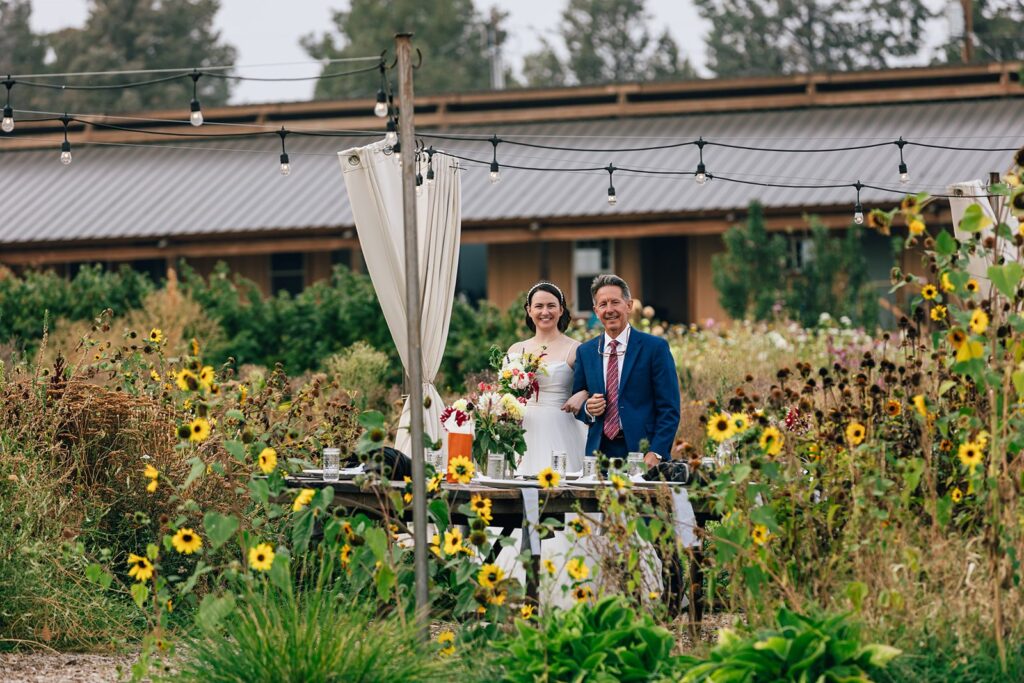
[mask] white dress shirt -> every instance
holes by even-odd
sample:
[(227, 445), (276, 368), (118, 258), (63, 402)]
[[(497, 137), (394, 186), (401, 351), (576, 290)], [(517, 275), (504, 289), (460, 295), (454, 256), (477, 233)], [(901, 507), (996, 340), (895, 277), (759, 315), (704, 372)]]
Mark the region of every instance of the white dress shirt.
[[(616, 351), (616, 358), (618, 365), (620, 384), (618, 394), (621, 397), (621, 380), (625, 354), (628, 342), (631, 327), (628, 323), (627, 325), (615, 340), (618, 344)], [(606, 332), (603, 336), (602, 342), (599, 348), (602, 358), (602, 371), (606, 382), (607, 380), (607, 371), (609, 358), (611, 357), (609, 352), (610, 346), (610, 342), (614, 339)], [(583, 411), (589, 422), (594, 422), (595, 418), (586, 410), (586, 406), (584, 403)], [(608, 400), (607, 391), (607, 385), (603, 395), (606, 401)]]

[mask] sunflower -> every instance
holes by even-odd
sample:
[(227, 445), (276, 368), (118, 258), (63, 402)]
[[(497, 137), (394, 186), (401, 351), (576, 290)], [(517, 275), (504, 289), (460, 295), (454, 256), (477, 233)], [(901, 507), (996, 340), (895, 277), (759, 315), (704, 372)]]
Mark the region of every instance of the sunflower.
[(190, 433), (189, 440), (197, 443), (205, 441), (209, 436), (211, 429), (209, 421), (203, 417), (198, 417), (189, 424)]
[(147, 557), (135, 555), (130, 553), (127, 562), (129, 566), (128, 575), (139, 582), (144, 582), (149, 580), (153, 575), (154, 571), (154, 567)]
[(427, 481), (427, 492), (432, 493), (436, 493), (440, 491), (443, 479), (443, 475), (441, 473), (437, 473)]
[(143, 474), (145, 478), (152, 479), (156, 479), (159, 475), (159, 471), (154, 467), (150, 464), (146, 464)]
[(583, 537), (587, 536), (592, 532), (589, 524), (584, 518), (577, 517), (568, 523), (569, 528), (579, 537)]
[(746, 414), (742, 413), (735, 413), (730, 416), (730, 420), (732, 425), (734, 434), (740, 434), (748, 429), (750, 425), (750, 421)]
[(152, 380), (156, 382), (160, 382), (162, 378), (160, 374), (155, 370), (151, 370), (150, 376)]
[(908, 226), (908, 229), (911, 235), (917, 236), (923, 234), (926, 228), (926, 226), (924, 222), (918, 218), (914, 218), (916, 219), (911, 220)]
[(1020, 149), (1015, 152), (1014, 159), (1015, 165), (1019, 167), (1024, 167), (1024, 145)]
[(915, 195), (906, 195), (901, 202), (900, 207), (903, 212), (912, 213), (917, 213), (920, 207), (918, 199)]
[(966, 341), (957, 351), (956, 362), (965, 362), (981, 358), (985, 356), (985, 351), (984, 347), (980, 342), (974, 341)]
[(1015, 173), (1009, 173), (1004, 177), (1004, 181), (1009, 187), (1013, 188), (1017, 187), (1021, 185), (1021, 179), (1019, 174)]
[(543, 559), (543, 565), (544, 569), (550, 576), (554, 576), (557, 572), (557, 568), (553, 561), (549, 559)]
[(582, 558), (574, 558), (567, 563), (566, 568), (568, 575), (575, 581), (580, 581), (586, 579), (589, 575), (589, 569), (584, 562)]
[(201, 370), (198, 377), (200, 383), (204, 385), (208, 389), (213, 382), (216, 375), (212, 366), (204, 366)]
[(886, 404), (885, 409), (886, 414), (890, 417), (897, 417), (901, 414), (902, 410), (902, 405), (899, 400), (893, 399), (889, 399)]
[(255, 570), (260, 571), (267, 571), (271, 569), (275, 555), (273, 548), (269, 543), (262, 543), (250, 548), (248, 557), (250, 567)]
[(610, 477), (610, 483), (617, 492), (621, 492), (630, 487), (632, 482), (618, 474), (612, 474)]
[(494, 588), (498, 583), (504, 579), (504, 570), (500, 567), (494, 564), (486, 564), (481, 567), (477, 578), (480, 585), (485, 588)]
[(765, 545), (768, 541), (770, 536), (770, 532), (766, 526), (761, 524), (756, 524), (751, 533), (752, 540), (758, 545)]
[(539, 484), (542, 489), (554, 488), (558, 487), (560, 480), (560, 474), (552, 470), (552, 468), (548, 467), (539, 472), (538, 479)]
[(961, 463), (973, 472), (982, 461), (984, 456), (982, 446), (974, 442), (967, 442), (960, 445), (957, 456)]
[(488, 604), (499, 606), (503, 605), (508, 595), (508, 591), (503, 589), (504, 590), (498, 590), (488, 595), (487, 600)]
[(973, 311), (970, 321), (970, 325), (971, 331), (975, 334), (981, 335), (986, 332), (989, 322), (989, 317), (985, 311), (979, 308)]
[(406, 504), (410, 504), (413, 500), (412, 483), (412, 479), (408, 476), (404, 476), (403, 479), (405, 486), (403, 494), (403, 500)]
[(443, 647), (439, 652), (440, 655), (445, 657), (453, 655), (455, 652), (455, 634), (450, 630), (445, 630), (438, 634), (437, 639), (437, 643)]
[(157, 490), (158, 486), (158, 479), (154, 478), (147, 484), (146, 489), (148, 493), (153, 493)]
[(962, 491), (956, 486), (951, 492), (951, 500), (955, 503), (959, 503), (962, 501), (963, 495)]
[(930, 316), (933, 321), (940, 322), (946, 319), (947, 314), (947, 310), (946, 306), (940, 305), (935, 305), (930, 312)]
[(448, 472), (459, 484), (469, 484), (472, 479), (474, 472), (474, 466), (471, 460), (464, 456), (458, 456), (451, 460), (448, 467)]
[(723, 413), (719, 413), (711, 417), (708, 422), (707, 429), (708, 436), (717, 442), (722, 442), (733, 436), (733, 426), (729, 416)]
[(493, 520), (492, 509), (492, 500), (488, 498), (484, 498), (478, 494), (474, 494), (471, 498), (470, 504), (472, 509), (483, 522), (488, 523)]
[(159, 344), (163, 341), (164, 337), (162, 330), (158, 328), (152, 328), (149, 334), (149, 341), (155, 344)]
[(926, 400), (923, 394), (919, 394), (912, 397), (912, 402), (916, 411), (923, 417), (927, 417), (928, 415)]
[(784, 440), (783, 436), (777, 427), (773, 426), (768, 426), (762, 433), (759, 442), (761, 448), (768, 456), (775, 456), (779, 454), (783, 448)]
[(1016, 187), (1010, 197), (1010, 206), (1011, 212), (1017, 219), (1024, 218), (1024, 186)]
[(938, 294), (938, 289), (932, 284), (926, 284), (922, 289), (921, 293), (922, 297), (926, 300), (931, 300), (935, 299)]
[(275, 449), (266, 446), (259, 454), (258, 459), (259, 467), (264, 474), (271, 474), (276, 467), (277, 461), (277, 455)]
[(198, 377), (191, 370), (183, 369), (175, 374), (175, 384), (183, 391), (196, 391), (200, 385)]
[(859, 445), (864, 439), (866, 434), (866, 430), (864, 426), (858, 422), (850, 422), (845, 431), (846, 439), (854, 446)]
[(977, 293), (980, 289), (979, 282), (975, 279), (971, 278), (966, 282), (965, 286), (965, 290), (970, 294)]
[(444, 532), (444, 552), (446, 555), (453, 556), (460, 552), (465, 550), (463, 543), (463, 536), (461, 530), (454, 528)]
[[(352, 549), (350, 545), (346, 543), (342, 547), (340, 551), (340, 560), (342, 568), (347, 568), (350, 563), (351, 559), (351, 553)], [(438, 538), (435, 534), (434, 539)]]
[(954, 328), (947, 334), (947, 338), (951, 345), (955, 350), (959, 350), (967, 340), (967, 335), (961, 328)]
[(587, 601), (593, 598), (593, 589), (588, 585), (581, 585), (574, 589), (573, 595), (577, 603)]
[(526, 604), (521, 606), (520, 611), (520, 618), (526, 620), (533, 619), (535, 612), (535, 607), (532, 605)]
[(440, 558), (442, 557), (440, 536), (438, 534), (434, 534), (431, 539), (430, 546), (430, 551)]
[(315, 494), (315, 489), (305, 488), (300, 490), (293, 504), (293, 511), (298, 512), (308, 505), (312, 500)]
[(172, 539), (172, 545), (179, 553), (186, 554), (192, 554), (201, 548), (203, 543), (201, 537), (190, 528), (180, 528)]

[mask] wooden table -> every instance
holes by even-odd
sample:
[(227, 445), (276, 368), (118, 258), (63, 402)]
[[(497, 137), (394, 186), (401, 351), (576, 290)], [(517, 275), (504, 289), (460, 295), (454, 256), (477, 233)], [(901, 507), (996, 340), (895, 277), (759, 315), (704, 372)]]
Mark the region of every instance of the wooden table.
[[(488, 526), (502, 528), (502, 535), (509, 536), (514, 529), (523, 529), (525, 513), (520, 489), (488, 486), (477, 484), (464, 485), (444, 483), (441, 488), (448, 493), (453, 524), (467, 525), (470, 521), (457, 508), (468, 503), (475, 493), (492, 500), (492, 520)], [(366, 513), (372, 517), (380, 517), (383, 512), (382, 506), (387, 505), (389, 516), (396, 516), (387, 496), (391, 489), (381, 486), (361, 488), (352, 481), (325, 482), (317, 478), (290, 477), (287, 481), (291, 488), (323, 488), (329, 486), (334, 490), (333, 506)], [(607, 487), (569, 485), (538, 491), (539, 519), (554, 518), (564, 522), (566, 513), (601, 513), (598, 492)], [(703, 618), (704, 606), (702, 559), (704, 555), (700, 546), (693, 549), (689, 567), (690, 581), (690, 610), (691, 624), (695, 627)], [(540, 553), (535, 553), (527, 573), (526, 596), (535, 603), (539, 596), (539, 573)], [(665, 492), (667, 484), (633, 486), (630, 493), (652, 499)], [(707, 521), (719, 518), (713, 512), (693, 501), (697, 525), (702, 531)], [(403, 513), (403, 521), (411, 521), (412, 511), (409, 505)], [(487, 561), (493, 560), (499, 548), (494, 547)], [(400, 489), (405, 487), (393, 481), (392, 486)]]

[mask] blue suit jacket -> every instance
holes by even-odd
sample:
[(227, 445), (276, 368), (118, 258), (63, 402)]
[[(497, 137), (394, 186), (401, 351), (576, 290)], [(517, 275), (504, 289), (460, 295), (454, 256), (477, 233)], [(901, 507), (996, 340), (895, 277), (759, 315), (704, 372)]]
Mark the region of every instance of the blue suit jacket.
[[(650, 442), (650, 450), (660, 455), (663, 460), (669, 460), (680, 417), (680, 393), (675, 365), (666, 340), (631, 328), (620, 377), (618, 397), (619, 417), (629, 451), (637, 451), (640, 439), (645, 438)], [(582, 390), (606, 395), (602, 357), (604, 334), (580, 345), (577, 350), (572, 394)], [(589, 425), (585, 455), (599, 450), (604, 419), (598, 416), (592, 423), (582, 409), (577, 417)]]

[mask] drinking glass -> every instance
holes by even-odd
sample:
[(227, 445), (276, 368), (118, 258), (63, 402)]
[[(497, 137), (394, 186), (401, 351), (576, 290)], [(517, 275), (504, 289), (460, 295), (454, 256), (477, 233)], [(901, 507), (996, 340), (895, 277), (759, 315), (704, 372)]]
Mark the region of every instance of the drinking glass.
[(425, 461), (434, 468), (435, 472), (444, 473), (446, 464), (445, 461), (445, 453), (443, 449), (425, 449)]
[(628, 470), (628, 475), (633, 476), (643, 473), (644, 454), (641, 452), (629, 452), (627, 456)]
[(487, 463), (486, 476), (491, 479), (504, 479), (505, 461), (506, 463), (505, 455), (501, 453), (488, 453), (487, 458)]
[(339, 465), (340, 467), (340, 448), (329, 447), (323, 449), (322, 455), (323, 457), (323, 465), (322, 476), (324, 481), (329, 482), (335, 482), (339, 480), (340, 476)]
[(566, 474), (567, 460), (567, 455), (565, 451), (556, 450), (552, 450), (551, 461), (551, 469), (561, 477), (564, 478)]
[(596, 470), (596, 462), (597, 458), (593, 456), (584, 457), (582, 478), (591, 478), (595, 476)]

